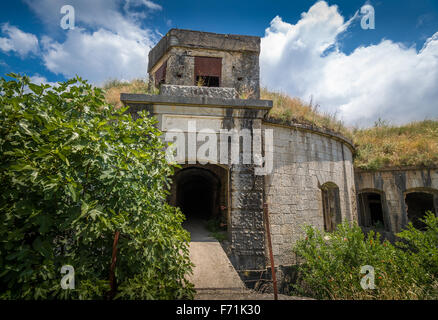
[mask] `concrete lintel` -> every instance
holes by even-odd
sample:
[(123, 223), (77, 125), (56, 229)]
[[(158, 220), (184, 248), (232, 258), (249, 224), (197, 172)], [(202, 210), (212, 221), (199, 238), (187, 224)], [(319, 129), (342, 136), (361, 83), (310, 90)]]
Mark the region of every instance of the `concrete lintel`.
[(203, 96), (195, 97), (197, 96), (189, 97), (171, 96), (157, 95), (137, 94), (121, 93), (120, 98), (121, 101), (126, 104), (142, 104), (165, 105), (204, 107), (213, 107), (232, 108), (234, 107), (248, 109), (257, 109), (268, 110), (272, 108), (273, 104), (272, 100), (267, 100), (249, 99), (245, 100), (241, 99), (230, 99), (216, 98)]

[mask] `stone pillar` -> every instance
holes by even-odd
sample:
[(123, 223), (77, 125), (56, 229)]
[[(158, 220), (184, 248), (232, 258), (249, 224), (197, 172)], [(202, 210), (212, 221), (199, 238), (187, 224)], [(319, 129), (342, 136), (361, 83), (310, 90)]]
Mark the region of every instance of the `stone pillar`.
[(237, 270), (259, 270), (265, 268), (264, 232), (263, 219), (263, 177), (254, 175), (254, 168), (250, 165), (233, 165), (231, 172), (231, 234), (232, 262)]

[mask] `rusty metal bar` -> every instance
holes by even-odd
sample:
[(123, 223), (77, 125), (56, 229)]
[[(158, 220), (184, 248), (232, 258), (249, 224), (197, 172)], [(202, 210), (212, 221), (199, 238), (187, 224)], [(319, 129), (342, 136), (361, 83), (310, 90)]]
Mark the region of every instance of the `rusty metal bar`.
[(268, 204), (264, 202), (263, 207), (264, 219), (267, 238), (267, 243), (270, 257), (271, 269), (273, 283), (274, 293), (274, 300), (278, 300), (278, 295), (277, 284), (275, 268), (274, 259), (272, 250), (271, 235), (270, 230), (269, 217)]
[(120, 233), (121, 232), (117, 231), (115, 233), (113, 245), (112, 258), (111, 262), (109, 279), (110, 283), (111, 291), (110, 289), (109, 297), (111, 300), (114, 296), (116, 291), (115, 269), (117, 257), (117, 246), (119, 238)]

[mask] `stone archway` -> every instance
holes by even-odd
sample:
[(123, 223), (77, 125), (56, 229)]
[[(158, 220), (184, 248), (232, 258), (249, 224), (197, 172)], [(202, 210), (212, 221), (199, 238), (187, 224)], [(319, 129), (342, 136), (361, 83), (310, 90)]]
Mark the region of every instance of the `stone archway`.
[(187, 219), (196, 218), (206, 220), (218, 216), (220, 208), (219, 202), (220, 202), (221, 181), (214, 173), (207, 169), (196, 167), (189, 167), (179, 171), (176, 176), (176, 201), (175, 205), (180, 208), (185, 215)]
[(357, 193), (358, 199), (358, 209), (359, 225), (363, 227), (379, 228), (383, 230), (390, 231), (391, 229), (391, 225), (390, 221), (387, 207), (386, 196), (384, 192), (380, 190), (376, 189), (363, 189)]
[(426, 227), (424, 223), (419, 219), (422, 219), (427, 211), (432, 211), (436, 216), (438, 213), (438, 190), (434, 189), (426, 188), (415, 188), (409, 190), (405, 192), (405, 205), (406, 203), (408, 221), (413, 223), (414, 227), (415, 227), (421, 230)]
[(219, 220), (226, 226), (228, 231), (230, 226), (229, 191), (229, 169), (220, 165), (210, 164), (200, 165), (202, 164), (186, 164), (176, 171), (173, 177), (170, 198), (170, 204), (180, 208), (186, 217), (186, 221), (197, 220), (207, 221), (212, 219)]

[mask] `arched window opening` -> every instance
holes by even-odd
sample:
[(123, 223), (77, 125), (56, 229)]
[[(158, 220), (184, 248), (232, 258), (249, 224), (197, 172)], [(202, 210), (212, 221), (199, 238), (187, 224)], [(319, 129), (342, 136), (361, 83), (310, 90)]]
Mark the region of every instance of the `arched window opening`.
[(405, 195), (405, 202), (407, 206), (408, 221), (412, 223), (415, 228), (422, 230), (424, 230), (426, 226), (420, 219), (424, 217), (426, 212), (430, 211), (436, 214), (436, 211), (434, 205), (434, 198), (433, 194), (424, 192), (412, 192)]
[(341, 215), (340, 204), (339, 189), (336, 184), (332, 183), (326, 183), (321, 187), (322, 195), (323, 212), (324, 222), (324, 230), (327, 232), (331, 232), (335, 230), (337, 224), (341, 223), (342, 220)]
[(384, 211), (382, 195), (376, 192), (364, 192), (359, 194), (359, 224), (364, 227), (371, 227), (379, 229), (385, 229), (386, 227), (384, 217)]

